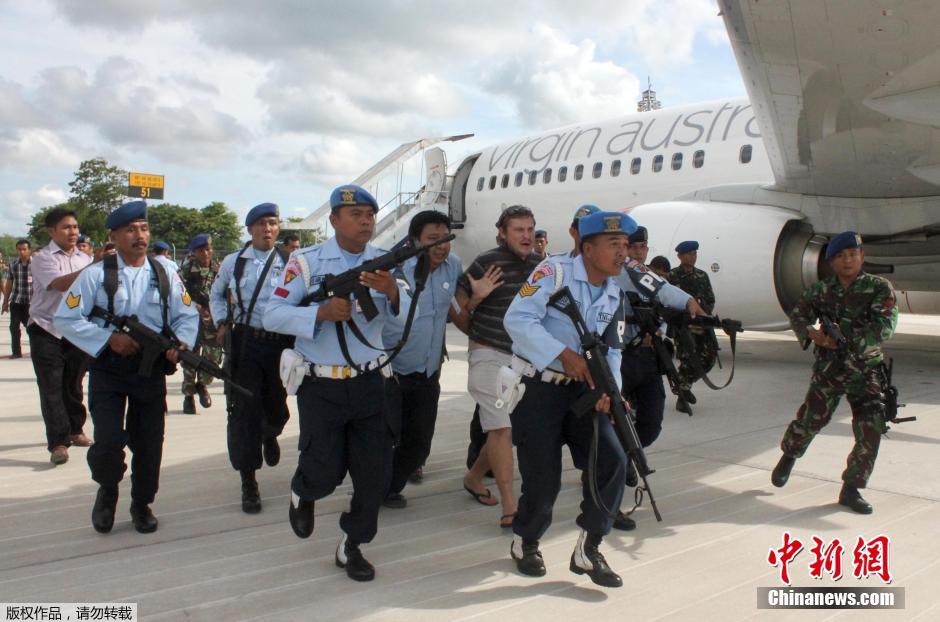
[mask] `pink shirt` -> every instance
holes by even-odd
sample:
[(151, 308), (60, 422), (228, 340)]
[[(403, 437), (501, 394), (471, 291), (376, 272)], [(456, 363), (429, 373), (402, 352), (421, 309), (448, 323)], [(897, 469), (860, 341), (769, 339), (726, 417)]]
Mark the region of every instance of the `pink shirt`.
[(55, 329), (53, 318), (64, 294), (54, 289), (48, 289), (49, 284), (57, 278), (77, 271), (92, 263), (92, 258), (75, 248), (69, 256), (53, 241), (51, 241), (33, 257), (31, 263), (33, 283), (33, 292), (30, 304), (30, 324), (34, 323), (57, 338), (61, 338), (61, 334)]

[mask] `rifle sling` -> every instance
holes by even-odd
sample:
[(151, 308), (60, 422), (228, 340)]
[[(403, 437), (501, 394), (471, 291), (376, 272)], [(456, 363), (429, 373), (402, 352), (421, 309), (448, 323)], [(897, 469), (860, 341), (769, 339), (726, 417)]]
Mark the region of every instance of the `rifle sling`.
[(736, 348), (736, 331), (726, 331), (729, 338), (732, 357), (732, 367), (728, 378), (723, 385), (716, 385), (708, 376), (703, 368), (698, 355), (698, 350), (691, 338), (686, 326), (679, 329), (679, 334), (683, 335), (686, 342), (686, 348), (692, 350), (693, 354), (690, 358), (691, 365), (694, 371), (698, 374), (708, 387), (714, 390), (721, 390), (729, 386), (733, 379), (735, 370)]

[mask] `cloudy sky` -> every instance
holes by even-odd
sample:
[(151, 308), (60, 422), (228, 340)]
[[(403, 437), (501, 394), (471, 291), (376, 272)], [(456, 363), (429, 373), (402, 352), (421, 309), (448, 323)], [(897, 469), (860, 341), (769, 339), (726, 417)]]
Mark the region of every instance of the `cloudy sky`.
[(427, 136), (474, 133), (477, 137), (447, 147), (450, 164), (484, 145), (556, 126), (630, 114), (649, 74), (665, 106), (745, 94), (714, 0), (571, 0), (443, 2), (416, 0), (354, 1), (274, 0), (264, 3), (247, 0), (0, 0), (0, 233), (21, 234), (35, 209), (64, 200), (74, 171), (82, 160), (100, 156), (128, 170), (166, 175), (166, 200), (198, 208), (218, 199), (242, 214), (256, 202), (277, 201), (286, 215), (304, 216), (321, 204), (332, 186), (352, 179), (399, 144)]

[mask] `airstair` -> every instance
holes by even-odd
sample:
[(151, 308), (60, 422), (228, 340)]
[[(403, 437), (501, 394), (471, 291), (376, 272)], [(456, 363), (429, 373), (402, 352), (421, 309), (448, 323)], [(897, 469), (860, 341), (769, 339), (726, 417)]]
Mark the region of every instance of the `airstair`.
[[(419, 210), (434, 209), (448, 214), (451, 210), (449, 201), (455, 175), (447, 175), (447, 162), (444, 150), (433, 145), (443, 142), (454, 142), (468, 138), (474, 134), (426, 138), (402, 144), (356, 178), (351, 183), (364, 187), (372, 193), (379, 202), (380, 209), (376, 217), (376, 230), (372, 243), (381, 248), (390, 248), (406, 236), (408, 224), (413, 214)], [(302, 221), (290, 224), (292, 229), (319, 230), (327, 235), (331, 234), (328, 219), (330, 212), (330, 205), (328, 200)], [(423, 151), (425, 167), (416, 192), (402, 190), (405, 176), (403, 168), (406, 162)], [(382, 197), (378, 191), (380, 182), (396, 174), (396, 190), (390, 198)]]

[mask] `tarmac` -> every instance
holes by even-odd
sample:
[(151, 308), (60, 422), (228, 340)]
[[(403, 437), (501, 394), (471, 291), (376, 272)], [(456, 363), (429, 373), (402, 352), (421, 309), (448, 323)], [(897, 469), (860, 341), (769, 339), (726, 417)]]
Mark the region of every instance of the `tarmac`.
[[(601, 546), (609, 563), (625, 580), (622, 589), (603, 589), (567, 570), (575, 540), (581, 476), (567, 457), (553, 525), (540, 544), (549, 573), (542, 579), (520, 576), (509, 557), (510, 533), (498, 527), (499, 508), (477, 505), (461, 487), (472, 402), (466, 393), (466, 337), (455, 331), (449, 332), (437, 431), (423, 482), (405, 488), (408, 506), (400, 510), (382, 509), (377, 539), (362, 550), (378, 571), (375, 582), (363, 584), (351, 582), (332, 560), (339, 537), (338, 516), (349, 503), (350, 480), (316, 505), (316, 530), (309, 540), (298, 540), (288, 525), (289, 482), (297, 460), (297, 408), (290, 398), (292, 417), (282, 437), (281, 465), (258, 472), (264, 510), (249, 516), (240, 510), (240, 481), (227, 460), (222, 384), (212, 384), (213, 406), (192, 417), (181, 414), (180, 374), (168, 378), (169, 404), (160, 491), (153, 508), (161, 523), (157, 533), (136, 534), (128, 517), (130, 478), (122, 482), (117, 521), (110, 535), (96, 534), (89, 521), (97, 487), (90, 478), (83, 448), (72, 448), (67, 465), (50, 465), (30, 358), (0, 361), (0, 532), (0, 603), (133, 602), (144, 620), (705, 620), (940, 620), (940, 451), (940, 318), (902, 315), (899, 332), (886, 349), (895, 359), (895, 380), (914, 422), (891, 426), (865, 496), (876, 507), (872, 516), (857, 515), (836, 503), (852, 435), (849, 409), (845, 402), (797, 465), (787, 487), (777, 490), (769, 482), (783, 432), (802, 401), (810, 376), (811, 354), (801, 350), (790, 333), (745, 333), (739, 340), (737, 371), (731, 387), (715, 393), (698, 384), (694, 417), (675, 412), (668, 393), (663, 435), (647, 452), (655, 473), (648, 478), (665, 520), (657, 524), (647, 502), (634, 514), (639, 526), (634, 532), (613, 532)], [(904, 610), (758, 610), (758, 587), (786, 587), (767, 555), (782, 546), (785, 531), (806, 545), (789, 566), (793, 587), (903, 587)], [(888, 535), (890, 585), (877, 576), (856, 579), (853, 550), (859, 535), (867, 542), (879, 535)], [(812, 537), (843, 543), (842, 579), (810, 577)], [(0, 318), (0, 352), (9, 352), (8, 314)], [(728, 371), (727, 341), (722, 340), (724, 368), (713, 373), (720, 380)]]

